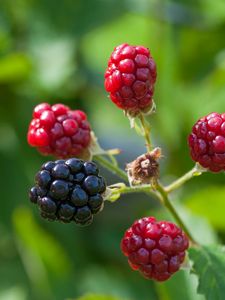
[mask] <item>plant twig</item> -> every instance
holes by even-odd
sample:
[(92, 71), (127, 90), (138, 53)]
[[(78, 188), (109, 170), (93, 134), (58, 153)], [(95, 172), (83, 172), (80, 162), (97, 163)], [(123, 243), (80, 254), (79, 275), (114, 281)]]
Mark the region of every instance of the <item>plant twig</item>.
[(160, 197), (161, 197), (162, 201), (167, 209), (168, 209), (176, 221), (179, 225), (184, 231), (190, 240), (193, 244), (197, 245), (197, 243), (192, 236), (189, 230), (183, 222), (173, 205), (171, 203), (169, 199), (168, 194), (165, 189), (162, 185), (158, 183), (156, 187), (156, 188), (158, 192)]
[(170, 193), (181, 186), (187, 181), (196, 176), (200, 176), (202, 173), (207, 171), (207, 169), (205, 169), (202, 167), (197, 163), (192, 169), (181, 177), (179, 178), (175, 181), (169, 185), (164, 188), (167, 193)]
[(153, 195), (153, 196), (157, 197), (157, 195), (152, 189), (151, 185), (146, 185), (130, 186), (126, 186), (125, 184), (120, 183), (116, 184), (115, 184), (108, 187), (109, 188), (112, 190), (112, 195), (115, 188), (115, 193), (125, 194), (136, 193), (144, 192), (144, 193)]

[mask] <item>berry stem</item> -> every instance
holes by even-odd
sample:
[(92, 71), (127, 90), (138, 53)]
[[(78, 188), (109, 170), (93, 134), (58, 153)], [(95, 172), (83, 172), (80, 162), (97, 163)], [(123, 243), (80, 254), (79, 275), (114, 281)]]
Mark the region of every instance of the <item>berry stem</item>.
[(164, 188), (167, 193), (170, 193), (175, 190), (182, 186), (183, 184), (192, 178), (196, 176), (200, 176), (202, 173), (208, 171), (202, 167), (197, 163), (196, 163), (194, 167), (188, 172), (173, 182), (169, 185)]
[(157, 194), (153, 191), (151, 189), (151, 185), (147, 185), (133, 186), (126, 186), (126, 185), (122, 183), (118, 183), (110, 186), (107, 188), (110, 188), (112, 192), (112, 194), (118, 194), (116, 193), (122, 194), (139, 193), (143, 192), (147, 194), (150, 194), (156, 197), (157, 197)]
[(152, 148), (150, 138), (150, 129), (148, 124), (147, 123), (143, 114), (140, 114), (139, 118), (142, 126), (143, 131), (143, 135), (145, 139), (146, 143), (146, 147), (148, 152), (151, 152)]
[(161, 199), (165, 206), (170, 212), (176, 221), (179, 225), (184, 231), (190, 240), (194, 245), (197, 245), (197, 243), (192, 236), (192, 235), (186, 226), (183, 222), (173, 205), (171, 203), (169, 199), (168, 194), (164, 187), (161, 184), (157, 183), (156, 190), (158, 191), (158, 195)]
[(117, 166), (108, 160), (103, 157), (99, 155), (95, 155), (94, 158), (95, 162), (96, 161), (111, 172), (115, 174), (126, 182), (128, 182), (128, 178), (126, 172), (125, 172)]

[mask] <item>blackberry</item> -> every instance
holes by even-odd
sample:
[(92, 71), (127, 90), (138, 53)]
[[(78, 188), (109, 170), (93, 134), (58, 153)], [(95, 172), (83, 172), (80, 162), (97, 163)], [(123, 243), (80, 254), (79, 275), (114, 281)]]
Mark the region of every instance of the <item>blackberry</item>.
[(215, 112), (201, 118), (197, 121), (193, 127), (188, 139), (189, 146), (192, 159), (197, 162), (203, 167), (213, 172), (220, 172), (225, 170), (225, 113), (220, 114)]
[(104, 178), (99, 175), (99, 170), (96, 164), (92, 162), (85, 162), (77, 158), (71, 158), (67, 160), (62, 160), (50, 161), (43, 164), (40, 171), (36, 174), (35, 179), (36, 185), (30, 189), (29, 196), (31, 202), (37, 204), (39, 208), (41, 216), (45, 219), (52, 221), (57, 220), (66, 223), (73, 221), (77, 224), (82, 225), (89, 225), (93, 220), (93, 215), (97, 213), (103, 209), (104, 203), (103, 194), (106, 189), (106, 184)]
[(142, 46), (133, 46), (125, 43), (116, 47), (112, 53), (108, 61), (108, 66), (105, 73), (105, 88), (107, 92), (109, 92), (111, 100), (121, 109), (122, 109), (132, 116), (136, 116), (141, 112), (147, 112), (151, 110), (153, 105), (153, 99), (154, 87), (157, 75), (156, 66), (155, 62), (151, 55), (149, 49)]
[(33, 113), (33, 118), (30, 123), (27, 135), (28, 144), (37, 148), (40, 153), (44, 155), (52, 155), (61, 158), (65, 158), (73, 156), (86, 157), (91, 143), (91, 129), (85, 113), (79, 110), (72, 110), (68, 107), (62, 104), (49, 105), (48, 103), (43, 103), (35, 106)]
[(124, 255), (128, 257), (128, 263), (133, 270), (138, 270), (145, 278), (160, 281), (164, 281), (170, 278), (174, 273), (178, 271), (185, 258), (185, 252), (189, 246), (189, 242), (187, 237), (183, 231), (173, 223), (165, 221), (158, 221), (153, 217), (145, 217), (134, 222), (132, 226), (126, 231), (121, 242), (121, 249)]

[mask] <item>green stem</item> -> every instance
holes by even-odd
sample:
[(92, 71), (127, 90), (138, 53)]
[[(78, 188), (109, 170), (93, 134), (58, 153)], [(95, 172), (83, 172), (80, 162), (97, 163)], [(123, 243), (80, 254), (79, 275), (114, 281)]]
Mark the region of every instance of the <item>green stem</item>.
[(196, 164), (192, 169), (181, 177), (179, 178), (175, 181), (169, 185), (164, 188), (167, 193), (169, 193), (183, 185), (185, 182), (189, 180), (195, 176), (198, 176), (202, 174), (202, 173), (207, 171), (207, 170), (203, 168), (198, 164)]
[(103, 157), (104, 156), (99, 155), (95, 155), (94, 158), (95, 162), (96, 161), (104, 167), (125, 181), (128, 182), (128, 178), (126, 172), (125, 172), (117, 166), (115, 165), (111, 162)]
[(143, 192), (147, 194), (150, 194), (156, 197), (157, 197), (157, 195), (154, 191), (150, 190), (152, 189), (150, 185), (132, 186), (132, 187), (124, 185), (125, 184), (116, 184), (108, 187), (112, 189), (112, 190), (115, 189), (115, 192), (118, 193), (123, 194), (138, 193)]
[(146, 121), (144, 116), (142, 115), (144, 114), (140, 114), (139, 118), (141, 123), (144, 135), (144, 136), (146, 143), (146, 147), (148, 152), (151, 152), (152, 148), (150, 138), (150, 132), (149, 127)]
[(184, 231), (192, 243), (196, 245), (197, 244), (193, 237), (192, 236), (189, 230), (183, 222), (173, 205), (171, 203), (168, 197), (168, 195), (164, 187), (158, 183), (157, 187), (156, 188), (159, 194), (159, 195), (162, 199), (162, 201), (167, 208), (173, 216), (176, 221), (179, 225)]
[(113, 156), (115, 155), (107, 154), (109, 159), (110, 159), (113, 165), (118, 167), (118, 163), (115, 157)]

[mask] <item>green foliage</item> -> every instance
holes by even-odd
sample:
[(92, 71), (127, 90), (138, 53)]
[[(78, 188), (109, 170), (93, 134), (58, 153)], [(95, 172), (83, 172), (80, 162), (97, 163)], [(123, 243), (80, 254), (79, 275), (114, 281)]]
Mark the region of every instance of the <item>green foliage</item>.
[[(85, 295), (76, 299), (77, 300), (122, 300), (122, 299), (112, 296), (104, 295), (90, 294), (86, 294), (88, 295)], [(123, 300), (125, 300), (124, 298)]]
[(224, 231), (225, 227), (225, 220), (224, 216), (225, 204), (224, 200), (225, 198), (225, 189), (224, 187), (216, 186), (206, 186), (208, 187), (204, 187), (186, 199), (186, 203), (189, 208), (192, 212), (197, 214), (203, 216), (208, 219), (213, 226), (222, 231)]
[(204, 300), (203, 296), (197, 294), (196, 291), (197, 283), (196, 276), (192, 275), (190, 275), (188, 269), (186, 270), (182, 270), (178, 273), (174, 275), (171, 279), (163, 284), (157, 284), (157, 289), (159, 296), (160, 300), (181, 300), (179, 299), (186, 300)]
[(26, 249), (30, 250), (34, 254), (40, 258), (52, 272), (57, 275), (61, 275), (68, 272), (70, 265), (69, 259), (66, 254), (62, 246), (47, 232), (37, 224), (31, 212), (28, 208), (17, 208), (13, 215), (13, 222), (17, 237)]
[(223, 300), (225, 293), (225, 253), (224, 249), (220, 246), (207, 246), (199, 248), (193, 248), (189, 249), (190, 258), (193, 262), (193, 272), (199, 277), (199, 281), (198, 292), (201, 294), (205, 295), (206, 300)]

